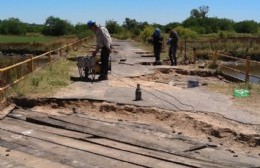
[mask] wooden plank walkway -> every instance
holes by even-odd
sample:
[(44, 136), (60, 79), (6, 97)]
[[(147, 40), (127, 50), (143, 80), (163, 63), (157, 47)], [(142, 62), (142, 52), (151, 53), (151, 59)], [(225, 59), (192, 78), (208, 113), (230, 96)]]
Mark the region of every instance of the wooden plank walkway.
[(178, 168), (203, 167), (212, 168), (235, 167), (255, 167), (260, 166), (260, 162), (255, 158), (240, 154), (235, 157), (229, 152), (222, 149), (212, 148), (204, 144), (193, 141), (183, 136), (173, 135), (165, 129), (150, 125), (140, 123), (112, 120), (104, 120), (76, 113), (66, 116), (62, 115), (58, 116), (26, 110), (19, 109), (15, 109), (4, 118), (0, 123), (0, 168), (7, 168), (13, 167), (23, 168), (36, 167), (67, 168), (71, 167), (86, 168), (98, 167), (105, 168), (115, 167), (138, 168), (144, 167), (155, 168)]

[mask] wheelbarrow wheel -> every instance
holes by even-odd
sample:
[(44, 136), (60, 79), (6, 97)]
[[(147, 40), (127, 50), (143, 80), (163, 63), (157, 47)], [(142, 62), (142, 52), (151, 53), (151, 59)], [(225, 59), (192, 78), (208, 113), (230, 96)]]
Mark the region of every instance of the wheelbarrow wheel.
[(86, 66), (84, 70), (85, 74), (85, 78), (88, 78), (90, 69), (87, 67)]

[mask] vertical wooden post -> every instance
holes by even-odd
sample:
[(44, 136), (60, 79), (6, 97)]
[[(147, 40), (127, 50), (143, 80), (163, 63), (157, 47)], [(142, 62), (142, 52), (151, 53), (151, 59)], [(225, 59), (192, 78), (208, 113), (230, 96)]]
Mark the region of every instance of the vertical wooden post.
[(250, 82), (249, 81), (250, 65), (250, 56), (247, 56), (246, 67), (245, 80), (246, 83)]
[(67, 42), (66, 51), (67, 52), (69, 52), (69, 44)]
[(213, 57), (213, 65), (216, 66), (217, 64), (217, 58), (218, 56), (217, 51), (215, 51)]
[(49, 50), (48, 57), (48, 62), (51, 62), (51, 52)]
[(33, 72), (33, 54), (31, 54), (30, 57), (31, 61), (30, 62), (30, 72)]
[(182, 55), (183, 51), (183, 42), (182, 40), (180, 47), (180, 52)]
[(3, 91), (4, 90), (0, 89), (0, 103), (3, 101), (4, 97)]
[(196, 52), (196, 48), (193, 48), (193, 52), (194, 64), (196, 64), (196, 56), (197, 56)]
[(62, 49), (59, 49), (59, 55), (61, 58), (62, 54)]

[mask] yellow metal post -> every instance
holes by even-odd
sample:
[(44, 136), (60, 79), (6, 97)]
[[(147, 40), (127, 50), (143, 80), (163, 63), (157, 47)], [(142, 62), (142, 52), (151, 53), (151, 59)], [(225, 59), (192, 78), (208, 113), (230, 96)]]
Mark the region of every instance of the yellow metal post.
[(33, 72), (33, 55), (31, 53), (30, 57), (31, 61), (30, 62), (30, 67), (29, 65), (30, 69), (30, 72)]
[(247, 56), (246, 65), (246, 69), (245, 82), (248, 83), (249, 81), (250, 65), (250, 56)]

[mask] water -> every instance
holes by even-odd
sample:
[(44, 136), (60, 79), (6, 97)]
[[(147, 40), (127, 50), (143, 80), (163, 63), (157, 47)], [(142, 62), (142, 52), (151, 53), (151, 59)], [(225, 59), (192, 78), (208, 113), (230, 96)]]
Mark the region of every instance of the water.
[[(225, 66), (227, 66), (234, 69), (235, 69), (239, 70), (245, 73), (241, 73), (234, 71), (231, 70), (226, 68), (221, 68), (221, 69), (223, 73), (236, 78), (240, 79), (244, 81), (245, 79), (245, 75), (246, 65), (242, 63), (237, 64), (237, 63), (233, 64), (229, 64)], [(260, 84), (260, 62), (259, 64), (253, 63), (250, 66), (250, 72), (248, 72), (254, 76), (252, 76), (249, 77), (249, 81), (253, 83), (256, 83)]]

